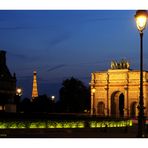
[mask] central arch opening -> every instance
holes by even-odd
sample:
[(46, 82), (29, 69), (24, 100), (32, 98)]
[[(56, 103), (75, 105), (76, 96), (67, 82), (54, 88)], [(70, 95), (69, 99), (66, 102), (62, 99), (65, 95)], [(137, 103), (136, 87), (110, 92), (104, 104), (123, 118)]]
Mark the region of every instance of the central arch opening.
[(111, 97), (111, 116), (118, 117), (123, 117), (124, 115), (124, 94), (118, 91), (116, 92), (114, 92)]
[(124, 97), (123, 92), (121, 95), (120, 93), (119, 100), (119, 116), (122, 117), (124, 116)]

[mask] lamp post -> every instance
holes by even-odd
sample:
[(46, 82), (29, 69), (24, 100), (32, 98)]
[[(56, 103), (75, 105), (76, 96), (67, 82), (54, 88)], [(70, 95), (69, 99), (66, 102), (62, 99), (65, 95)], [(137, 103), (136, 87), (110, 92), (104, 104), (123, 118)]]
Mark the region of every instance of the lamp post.
[(92, 112), (94, 116), (95, 114), (95, 107), (94, 106), (95, 94), (96, 89), (94, 88), (92, 89), (93, 97), (93, 105)]
[(51, 96), (51, 99), (54, 103), (55, 99), (55, 96)]
[(22, 94), (22, 88), (19, 88), (19, 86), (16, 90), (16, 95), (21, 96)]
[(51, 97), (50, 95), (50, 100), (51, 110), (49, 111), (54, 112), (55, 112), (55, 102), (56, 96), (52, 95)]
[(16, 99), (15, 97), (16, 109), (18, 113), (19, 111), (20, 106), (19, 108), (20, 105), (19, 105), (22, 94), (22, 88), (18, 87), (17, 89), (16, 87)]
[(140, 95), (139, 99), (138, 112), (138, 133), (137, 137), (144, 137), (144, 119), (145, 121), (144, 117), (145, 119), (144, 114), (144, 108), (143, 93), (143, 31), (146, 27), (147, 21), (147, 11), (145, 10), (140, 10), (136, 11), (136, 13), (135, 18), (137, 27), (140, 34)]

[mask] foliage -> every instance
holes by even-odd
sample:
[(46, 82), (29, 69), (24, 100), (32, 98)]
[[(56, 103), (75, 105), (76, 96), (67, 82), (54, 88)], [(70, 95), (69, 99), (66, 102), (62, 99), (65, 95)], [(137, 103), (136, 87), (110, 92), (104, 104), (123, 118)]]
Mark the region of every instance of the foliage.
[(21, 113), (22, 111), (26, 113), (31, 112), (32, 107), (31, 106), (31, 100), (29, 98), (25, 98), (21, 101), (20, 105), (20, 109)]
[(44, 112), (49, 113), (47, 112), (52, 112), (54, 111), (54, 107), (55, 103), (49, 98), (45, 95), (42, 95), (40, 96), (36, 98), (35, 97), (33, 101), (30, 100), (32, 99), (27, 98), (23, 99), (21, 103), (20, 104), (20, 111), (22, 112), (29, 113), (33, 112), (37, 112), (39, 113)]
[(90, 92), (88, 88), (79, 80), (72, 77), (69, 79), (64, 80), (62, 84), (63, 86), (60, 90), (60, 100), (61, 104), (62, 112), (84, 112), (85, 109), (89, 110), (90, 108)]
[(49, 99), (46, 95), (41, 95), (43, 96), (40, 96), (34, 99), (33, 104), (33, 111), (36, 112), (51, 112), (51, 103)]
[[(0, 129), (10, 129), (14, 128), (15, 129), (20, 129), (38, 128), (89, 128), (104, 128), (108, 127), (109, 128), (128, 127), (133, 126), (132, 120), (115, 121), (81, 121), (83, 120), (69, 121), (64, 120), (62, 121), (45, 120), (43, 121), (39, 120), (33, 121), (19, 121), (15, 120), (17, 121), (0, 121)], [(87, 122), (87, 124), (85, 123)], [(87, 127), (85, 126), (87, 125)]]

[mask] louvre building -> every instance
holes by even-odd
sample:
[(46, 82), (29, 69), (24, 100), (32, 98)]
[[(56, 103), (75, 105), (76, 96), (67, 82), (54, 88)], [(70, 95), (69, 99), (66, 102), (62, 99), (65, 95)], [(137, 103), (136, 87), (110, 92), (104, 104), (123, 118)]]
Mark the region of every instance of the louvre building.
[(7, 111), (9, 112), (11, 110), (15, 110), (14, 103), (14, 99), (16, 92), (16, 79), (15, 74), (12, 76), (6, 64), (6, 52), (1, 50), (0, 51), (0, 111)]

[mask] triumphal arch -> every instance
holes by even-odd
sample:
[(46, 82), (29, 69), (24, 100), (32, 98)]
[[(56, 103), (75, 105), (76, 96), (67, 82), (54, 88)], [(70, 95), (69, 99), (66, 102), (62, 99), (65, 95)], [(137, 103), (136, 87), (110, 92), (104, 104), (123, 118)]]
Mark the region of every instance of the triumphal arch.
[[(138, 70), (131, 70), (130, 68), (130, 64), (125, 60), (121, 60), (120, 62), (112, 61), (111, 63), (111, 67), (107, 71), (93, 72), (91, 75), (91, 84), (90, 82), (91, 88), (91, 114), (94, 115), (106, 116), (121, 117), (134, 117), (138, 116), (138, 109), (137, 109), (139, 102), (140, 82), (140, 71)], [(147, 71), (143, 71), (143, 90), (144, 104), (145, 110), (144, 108), (145, 116), (148, 116), (148, 73)]]

